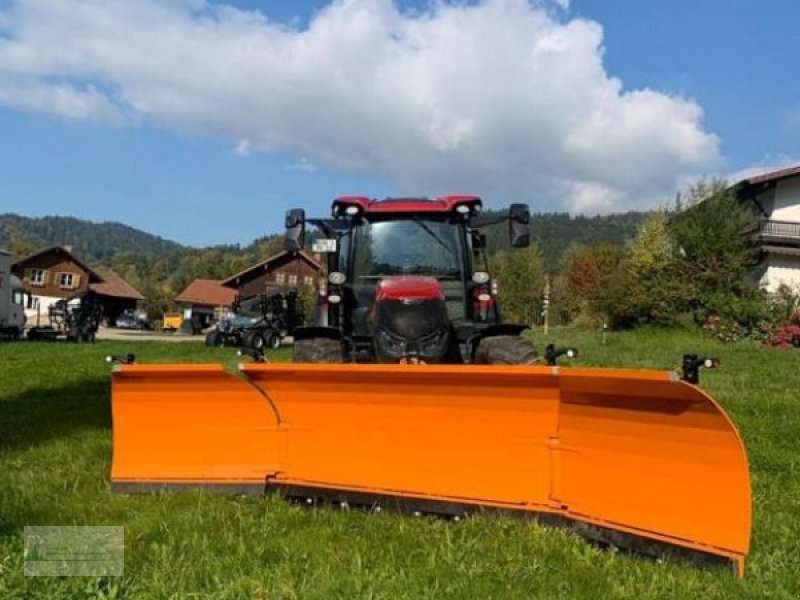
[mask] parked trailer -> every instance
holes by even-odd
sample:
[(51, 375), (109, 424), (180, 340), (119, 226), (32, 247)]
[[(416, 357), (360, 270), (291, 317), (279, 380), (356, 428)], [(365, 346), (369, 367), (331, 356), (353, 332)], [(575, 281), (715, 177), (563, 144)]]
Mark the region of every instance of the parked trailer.
[(48, 341), (63, 340), (77, 342), (94, 342), (102, 314), (102, 308), (99, 303), (95, 292), (88, 291), (83, 293), (57, 301), (48, 308), (49, 326), (38, 326), (30, 328), (27, 333), (27, 339), (34, 341)]
[(255, 352), (262, 352), (267, 348), (278, 348), (285, 337), (293, 335), (296, 328), (302, 326), (304, 322), (303, 304), (295, 289), (258, 295), (237, 299), (234, 303), (232, 313), (224, 316), (206, 336), (205, 340), (207, 346), (220, 346), (224, 345), (248, 349)]

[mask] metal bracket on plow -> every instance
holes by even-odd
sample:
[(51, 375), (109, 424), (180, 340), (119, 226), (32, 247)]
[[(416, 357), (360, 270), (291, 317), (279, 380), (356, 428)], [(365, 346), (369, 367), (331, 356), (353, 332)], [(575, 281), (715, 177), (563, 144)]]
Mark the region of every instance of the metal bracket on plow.
[(708, 358), (700, 357), (696, 354), (685, 354), (683, 358), (681, 379), (696, 386), (699, 382), (699, 372), (701, 367), (706, 368), (718, 368), (720, 364), (719, 358)]

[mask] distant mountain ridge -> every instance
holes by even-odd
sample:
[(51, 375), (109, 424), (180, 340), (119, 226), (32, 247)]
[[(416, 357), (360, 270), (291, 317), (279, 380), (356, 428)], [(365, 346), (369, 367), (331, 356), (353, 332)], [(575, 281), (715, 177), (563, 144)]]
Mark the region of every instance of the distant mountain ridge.
[(185, 247), (180, 244), (117, 222), (102, 222), (98, 223), (72, 217), (57, 216), (35, 217), (27, 217), (16, 214), (0, 214), (0, 247), (18, 255), (55, 245), (70, 246), (78, 257), (88, 262), (104, 262), (121, 253), (140, 253), (163, 256), (183, 250)]
[[(52, 217), (31, 218), (13, 214), (0, 214), (0, 248), (10, 251), (15, 261), (40, 249), (56, 245), (70, 246), (76, 256), (90, 265), (111, 269), (147, 298), (143, 305), (152, 318), (159, 318), (163, 312), (178, 308), (175, 298), (194, 278), (223, 279), (281, 251), (283, 247), (282, 231), (264, 236), (245, 246), (235, 244), (196, 248), (182, 245), (119, 223), (110, 222), (96, 223), (71, 217)], [(560, 269), (563, 256), (571, 246), (605, 243), (621, 246), (634, 237), (639, 226), (649, 213), (628, 213), (590, 217), (573, 217), (565, 213), (541, 213), (531, 215), (531, 237), (540, 249), (545, 270), (553, 274)], [(507, 223), (485, 227), (488, 254), (509, 250)]]
[[(57, 245), (70, 246), (77, 257), (90, 263), (116, 263), (126, 255), (137, 255), (140, 259), (198, 255), (210, 250), (244, 259), (263, 260), (263, 251), (276, 252), (282, 247), (278, 233), (258, 239), (245, 246), (235, 244), (201, 248), (192, 248), (117, 222), (93, 222), (72, 217), (52, 216), (34, 218), (8, 213), (0, 215), (0, 247), (10, 251), (17, 258), (42, 248)], [(554, 270), (565, 250), (573, 244), (594, 245), (603, 242), (621, 246), (635, 235), (639, 226), (649, 213), (643, 212), (629, 212), (598, 216), (571, 216), (566, 213), (536, 213), (531, 215), (531, 238), (539, 245), (548, 270)], [(508, 248), (506, 224), (486, 228), (489, 254)], [(499, 216), (499, 212), (486, 211)]]

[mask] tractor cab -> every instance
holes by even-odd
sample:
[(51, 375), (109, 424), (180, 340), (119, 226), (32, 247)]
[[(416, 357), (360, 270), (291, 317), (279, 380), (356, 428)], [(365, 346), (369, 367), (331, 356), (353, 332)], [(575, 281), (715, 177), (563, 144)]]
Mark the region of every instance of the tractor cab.
[[(470, 353), (467, 342), (492, 326), (501, 327), (500, 312), (497, 307), (496, 288), (488, 272), (479, 226), (506, 220), (514, 224), (510, 229), (512, 245), (519, 247), (528, 244), (528, 211), (526, 205), (513, 205), (508, 217), (481, 222), (481, 200), (473, 196), (448, 196), (440, 199), (409, 198), (374, 200), (362, 197), (340, 197), (333, 202), (332, 218), (308, 220), (322, 232), (322, 237), (314, 240), (314, 251), (327, 254), (328, 277), (320, 289), (315, 328), (306, 333), (342, 342), (347, 354), (355, 360), (401, 361), (411, 359), (427, 362), (462, 362)], [(305, 235), (305, 214), (296, 208), (287, 214), (286, 248), (295, 251), (302, 248)], [(295, 338), (301, 342), (305, 331)], [(436, 338), (437, 344), (424, 343)]]

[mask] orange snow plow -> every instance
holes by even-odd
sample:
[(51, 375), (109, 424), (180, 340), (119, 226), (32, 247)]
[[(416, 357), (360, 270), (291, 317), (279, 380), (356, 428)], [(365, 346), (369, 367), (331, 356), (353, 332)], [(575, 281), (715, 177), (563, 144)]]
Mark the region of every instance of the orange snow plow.
[(351, 364), (252, 364), (241, 365), (239, 376), (225, 372), (220, 365), (119, 365), (114, 368), (112, 388), (114, 451), (111, 477), (114, 490), (126, 492), (172, 487), (214, 487), (238, 493), (276, 491), (311, 503), (319, 500), (460, 516), (474, 510), (499, 510), (534, 516), (545, 523), (566, 524), (589, 538), (661, 556), (677, 549), (693, 558), (730, 562), (741, 576), (751, 531), (751, 492), (746, 454), (737, 430), (720, 406), (700, 389), (669, 372), (539, 366)]

